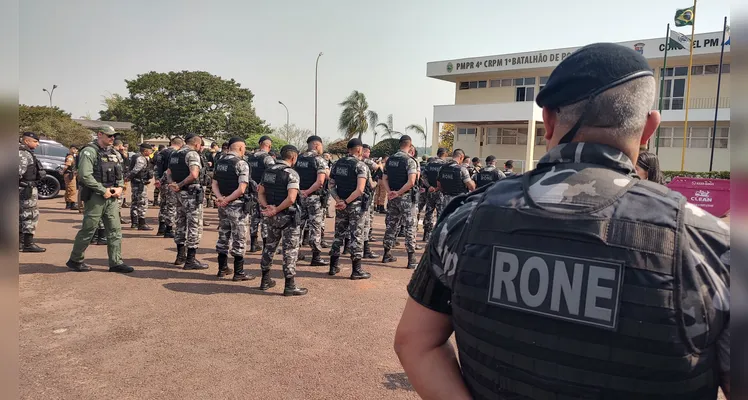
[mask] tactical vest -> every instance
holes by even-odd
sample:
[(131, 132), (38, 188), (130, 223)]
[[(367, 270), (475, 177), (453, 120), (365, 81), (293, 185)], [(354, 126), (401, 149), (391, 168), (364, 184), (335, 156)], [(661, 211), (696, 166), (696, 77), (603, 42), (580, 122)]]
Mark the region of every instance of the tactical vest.
[(225, 156), (220, 158), (214, 169), (214, 177), (218, 183), (220, 194), (224, 196), (228, 196), (239, 188), (238, 176), (236, 167), (241, 158), (234, 156)]
[(426, 166), (424, 171), (430, 186), (435, 187), (437, 186), (438, 174), (442, 167), (445, 166), (445, 162), (442, 160), (434, 160), (436, 161), (429, 162)]
[(33, 162), (27, 166), (25, 173), (21, 176), (21, 181), (26, 182), (38, 182), (41, 178), (40, 172), (43, 168), (33, 152), (24, 146), (20, 146), (18, 150), (26, 151), (31, 155)]
[(107, 188), (112, 187), (117, 185), (117, 182), (123, 178), (123, 173), (122, 164), (119, 160), (121, 156), (114, 149), (103, 149), (94, 143), (84, 146), (84, 148), (89, 147), (94, 148), (97, 153), (96, 165), (94, 165), (93, 172), (93, 178)]
[(391, 190), (396, 191), (400, 190), (408, 181), (408, 164), (409, 158), (400, 156), (393, 156), (388, 158), (386, 168), (387, 166), (387, 174), (388, 184)]
[(270, 157), (268, 153), (264, 152), (257, 152), (249, 156), (247, 160), (250, 168), (250, 176), (252, 180), (258, 184), (263, 180), (264, 174), (266, 167), (264, 161), (266, 157)]
[[(688, 335), (682, 303), (687, 297), (680, 291), (682, 252), (688, 247), (683, 222), (685, 199), (680, 195), (653, 183), (627, 177), (612, 170), (604, 169), (596, 178), (610, 183), (619, 178), (626, 186), (613, 196), (599, 196), (599, 203), (552, 211), (533, 202), (527, 194), (531, 174), (501, 181), (485, 190), (469, 217), (460, 244), (457, 265), (450, 278), (452, 317), (463, 375), (474, 399), (503, 398), (495, 393), (518, 394), (533, 399), (716, 399), (716, 349), (714, 344), (698, 351)], [(529, 207), (513, 208), (507, 205), (523, 190)]]
[(170, 156), (173, 154), (174, 150), (172, 147), (167, 147), (158, 153), (156, 157), (158, 158), (156, 161), (156, 175), (158, 179), (162, 178), (167, 169), (169, 169), (170, 163)]
[(499, 170), (495, 169), (489, 170), (488, 171), (484, 169), (477, 173), (475, 182), (477, 187), (482, 187), (494, 182), (500, 180)]
[(288, 196), (288, 187), (289, 175), (286, 171), (290, 166), (283, 164), (276, 164), (266, 169), (262, 176), (262, 181), (261, 183), (265, 189), (265, 195), (267, 203), (278, 207)]
[(356, 189), (358, 180), (356, 167), (359, 161), (355, 158), (350, 156), (339, 160), (333, 165), (331, 176), (335, 183), (337, 193), (340, 198), (344, 200), (348, 198)]
[[(150, 166), (148, 161), (146, 157), (146, 165), (136, 174), (131, 176), (131, 180), (137, 183), (140, 182), (146, 182), (150, 180), (153, 176), (153, 172), (150, 167)], [(142, 156), (141, 154), (135, 154), (130, 160), (129, 171), (133, 170), (137, 162), (138, 158)]]
[(177, 183), (181, 182), (189, 176), (190, 174), (189, 168), (186, 162), (186, 156), (188, 152), (195, 151), (190, 149), (186, 150), (180, 150), (172, 153), (169, 159), (169, 168), (171, 171), (172, 180)]
[(443, 166), (438, 173), (438, 181), (441, 185), (441, 190), (444, 194), (452, 196), (467, 193), (468, 189), (463, 181), (461, 177), (461, 166), (453, 162)]
[(299, 175), (300, 179), (300, 189), (307, 190), (316, 182), (318, 173), (317, 172), (316, 156), (313, 154), (308, 154), (304, 153), (298, 157), (296, 164), (294, 168)]

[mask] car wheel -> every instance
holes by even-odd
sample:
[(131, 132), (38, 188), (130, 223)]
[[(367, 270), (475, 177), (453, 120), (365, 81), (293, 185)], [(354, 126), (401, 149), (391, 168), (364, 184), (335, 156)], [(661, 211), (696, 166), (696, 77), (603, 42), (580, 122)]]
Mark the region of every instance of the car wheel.
[(47, 175), (38, 182), (37, 186), (39, 199), (50, 199), (55, 197), (59, 194), (61, 186), (59, 181), (53, 176)]

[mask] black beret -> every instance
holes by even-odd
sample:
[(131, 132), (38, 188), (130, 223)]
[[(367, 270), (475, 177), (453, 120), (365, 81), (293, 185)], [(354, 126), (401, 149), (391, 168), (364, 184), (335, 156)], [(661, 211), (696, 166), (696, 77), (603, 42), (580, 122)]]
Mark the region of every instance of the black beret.
[(371, 149), (371, 146), (367, 144), (364, 144), (361, 146), (365, 149)]
[(230, 138), (227, 144), (227, 146), (231, 146), (233, 144), (237, 142), (244, 142), (244, 139), (237, 137), (234, 137)]
[(141, 143), (140, 145), (139, 143), (139, 148), (142, 149), (153, 149), (153, 146), (149, 143)]
[(311, 135), (313, 136), (309, 136), (306, 142), (308, 144), (314, 142), (318, 142), (322, 143), (322, 139), (318, 136), (316, 135)]
[(539, 107), (557, 108), (573, 104), (640, 77), (653, 76), (652, 70), (644, 56), (632, 49), (624, 46), (612, 43), (596, 43), (582, 47), (566, 58), (553, 70), (546, 84), (536, 97), (536, 102)]
[(492, 155), (490, 155), (485, 159), (486, 163), (492, 162), (496, 160), (496, 157)]
[(363, 146), (363, 144), (361, 140), (357, 138), (352, 138), (354, 139), (350, 139), (347, 144), (347, 148), (350, 149), (359, 146)]
[(400, 137), (399, 142), (399, 143), (403, 143), (407, 141), (412, 141), (411, 137), (408, 135), (404, 135)]
[(260, 144), (265, 141), (267, 140), (271, 140), (272, 141), (271, 137), (266, 135), (264, 135), (260, 137), (258, 141), (258, 144)]
[(24, 132), (22, 136), (26, 137), (30, 137), (38, 141), (39, 140), (39, 136), (36, 133), (32, 132)]

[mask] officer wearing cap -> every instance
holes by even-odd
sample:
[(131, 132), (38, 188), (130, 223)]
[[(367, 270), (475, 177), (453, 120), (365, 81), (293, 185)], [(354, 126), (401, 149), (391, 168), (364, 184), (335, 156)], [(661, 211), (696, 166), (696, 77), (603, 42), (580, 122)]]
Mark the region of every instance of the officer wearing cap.
[(150, 167), (149, 158), (153, 150), (152, 145), (142, 142), (139, 146), (140, 153), (132, 158), (130, 162), (129, 172), (125, 175), (125, 180), (131, 182), (131, 204), (130, 209), (131, 221), (133, 225), (137, 224), (137, 229), (143, 231), (150, 231), (154, 229), (147, 225), (145, 217), (148, 205), (147, 186), (153, 177), (153, 171)]
[(170, 141), (170, 146), (160, 151), (155, 157), (155, 186), (161, 188), (165, 188), (165, 190), (161, 190), (161, 201), (159, 205), (159, 227), (157, 231), (157, 235), (163, 235), (164, 238), (175, 238), (176, 211), (177, 203), (176, 194), (167, 188), (169, 181), (169, 176), (165, 173), (169, 168), (169, 164), (171, 155), (183, 147), (184, 143), (183, 139), (179, 137), (173, 137)]
[[(272, 139), (266, 135), (262, 135), (258, 141), (259, 149), (248, 156), (247, 159), (250, 169), (251, 185), (255, 187), (260, 184), (265, 170), (269, 167), (275, 164), (275, 159), (268, 153), (271, 151)], [(257, 190), (253, 190), (252, 200), (254, 205), (252, 212), (250, 224), (250, 247), (249, 252), (256, 252), (261, 250), (257, 241), (258, 237), (258, 227), (264, 241), (268, 230), (262, 222), (262, 215), (260, 212), (259, 202), (257, 196)]]
[(120, 155), (112, 148), (115, 132), (111, 126), (105, 125), (96, 129), (97, 139), (83, 147), (79, 153), (78, 168), (78, 178), (81, 183), (81, 199), (84, 203), (84, 215), (81, 228), (75, 238), (73, 248), (66, 264), (69, 269), (80, 272), (92, 269), (84, 261), (84, 254), (100, 224), (103, 223), (107, 247), (109, 271), (114, 272), (128, 273), (135, 270), (123, 262), (121, 256), (121, 241), (120, 208), (119, 197), (123, 195), (124, 180)]
[(47, 250), (40, 247), (34, 243), (34, 235), (39, 216), (38, 207), (38, 197), (37, 184), (45, 175), (45, 171), (39, 161), (35, 156), (34, 151), (39, 143), (39, 137), (34, 132), (24, 132), (21, 138), (19, 146), (19, 203), (20, 207), (19, 216), (19, 228), (20, 244), (19, 249), (23, 252), (43, 252)]
[(294, 168), (300, 177), (299, 189), (300, 195), (299, 202), (305, 227), (309, 233), (309, 244), (312, 249), (311, 266), (328, 266), (327, 262), (321, 258), (322, 246), (321, 248), (322, 229), (324, 218), (320, 194), (329, 172), (326, 161), (322, 158), (323, 147), (322, 140), (319, 136), (313, 135), (307, 139), (307, 151), (299, 155)]
[[(452, 160), (447, 161), (445, 165), (440, 169), (437, 179), (437, 189), (443, 193), (443, 197), (442, 206), (444, 207), (455, 197), (469, 192), (475, 190), (476, 186), (467, 167), (463, 164), (463, 160), (467, 158), (462, 149), (455, 149), (452, 153)], [(437, 220), (441, 214), (443, 208), (437, 211)]]
[(425, 189), (425, 209), (423, 223), (423, 229), (424, 231), (423, 240), (428, 242), (432, 231), (435, 217), (434, 216), (435, 212), (438, 219), (438, 213), (443, 207), (444, 195), (438, 188), (438, 175), (440, 170), (446, 163), (448, 152), (446, 148), (438, 148), (437, 152), (437, 156), (432, 158), (424, 167), (421, 176), (421, 182)]
[(218, 207), (218, 213), (219, 223), (216, 250), (218, 254), (218, 277), (224, 277), (232, 271), (228, 266), (228, 254), (230, 249), (233, 260), (234, 272), (233, 281), (244, 281), (254, 279), (252, 275), (244, 272), (244, 258), (249, 220), (250, 203), (248, 193), (250, 168), (244, 159), (246, 144), (242, 138), (234, 137), (228, 141), (228, 152), (217, 158), (217, 163), (214, 168), (214, 178), (212, 182), (212, 189), (216, 196), (215, 202)]
[(404, 134), (399, 141), (399, 151), (389, 157), (383, 171), (383, 177), (381, 183), (387, 193), (388, 203), (386, 221), (386, 228), (383, 242), (384, 250), (382, 262), (387, 263), (396, 261), (396, 257), (391, 254), (397, 236), (402, 226), (405, 231), (405, 239), (408, 256), (408, 269), (415, 268), (417, 261), (415, 257), (415, 225), (413, 209), (413, 197), (411, 192), (414, 188), (419, 171), (418, 163), (413, 159), (409, 153), (412, 143), (410, 136)]
[(299, 174), (292, 168), (298, 159), (299, 152), (294, 145), (286, 145), (281, 148), (280, 159), (274, 164), (265, 169), (258, 190), (258, 199), (263, 215), (266, 219), (267, 233), (265, 244), (263, 250), (261, 263), (262, 277), (260, 289), (266, 290), (275, 286), (275, 282), (270, 277), (270, 270), (275, 252), (282, 239), (283, 272), (285, 279), (284, 296), (299, 296), (307, 294), (308, 290), (295, 285), (296, 265), (300, 243), (301, 212), (298, 205), (299, 184), (300, 180)]
[[(409, 286), (409, 297), (396, 336), (396, 348), (406, 373), (424, 398), (438, 390), (452, 398), (628, 398), (716, 399), (719, 385), (729, 395), (730, 227), (665, 187), (637, 178), (633, 161), (661, 122), (659, 113), (651, 110), (657, 85), (646, 59), (632, 49), (614, 44), (601, 43), (583, 47), (561, 62), (535, 100), (542, 109), (548, 151), (535, 170), (494, 184), (456, 200), (448, 206), (429, 247)], [(459, 367), (452, 352), (442, 350), (454, 329), (460, 361)], [(428, 376), (436, 364), (440, 375)]]
[(202, 229), (204, 190), (200, 183), (200, 177), (202, 169), (202, 161), (200, 154), (202, 147), (202, 139), (198, 134), (190, 133), (184, 136), (185, 146), (170, 155), (169, 168), (166, 172), (169, 182), (169, 188), (175, 195), (177, 202), (175, 242), (177, 246), (177, 255), (174, 265), (183, 265), (183, 269), (207, 269), (208, 265), (196, 261), (196, 254), (202, 234)]
[(477, 188), (479, 188), (487, 185), (502, 179), (507, 178), (505, 174), (496, 168), (496, 157), (490, 154), (486, 159), (486, 167), (481, 169), (472, 176), (472, 179), (475, 183)]
[(378, 182), (374, 178), (377, 173), (381, 173), (381, 167), (371, 159), (371, 146), (364, 143), (363, 145), (362, 160), (370, 168), (370, 173), (367, 197), (369, 198), (369, 202), (367, 206), (367, 211), (365, 215), (364, 240), (363, 243), (363, 258), (368, 259), (373, 259), (378, 258), (378, 254), (371, 251), (370, 243), (373, 239), (374, 194)]
[(354, 138), (347, 142), (348, 156), (336, 161), (331, 170), (329, 185), (330, 194), (335, 202), (336, 215), (335, 220), (335, 237), (332, 245), (331, 252), (329, 275), (335, 275), (340, 272), (339, 261), (342, 244), (348, 238), (352, 262), (352, 271), (350, 280), (367, 279), (372, 276), (363, 270), (361, 266), (363, 255), (364, 221), (365, 208), (368, 203), (365, 193), (371, 175), (370, 170), (361, 159), (363, 144), (360, 139)]
[(69, 152), (65, 158), (63, 170), (63, 178), (65, 185), (65, 195), (66, 209), (75, 210), (77, 209), (76, 202), (77, 204), (77, 184), (75, 176), (76, 174), (76, 162), (78, 151), (78, 146), (72, 144), (69, 148)]

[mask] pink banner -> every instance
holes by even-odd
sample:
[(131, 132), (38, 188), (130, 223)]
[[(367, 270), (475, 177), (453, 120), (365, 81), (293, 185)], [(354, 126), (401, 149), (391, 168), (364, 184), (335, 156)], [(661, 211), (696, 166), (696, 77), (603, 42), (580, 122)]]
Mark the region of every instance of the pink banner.
[(676, 177), (667, 185), (670, 189), (678, 192), (684, 195), (689, 202), (718, 217), (724, 217), (730, 209), (730, 180), (722, 179), (692, 178)]

